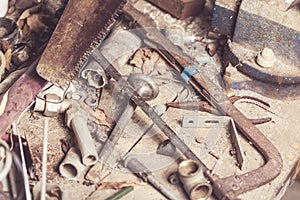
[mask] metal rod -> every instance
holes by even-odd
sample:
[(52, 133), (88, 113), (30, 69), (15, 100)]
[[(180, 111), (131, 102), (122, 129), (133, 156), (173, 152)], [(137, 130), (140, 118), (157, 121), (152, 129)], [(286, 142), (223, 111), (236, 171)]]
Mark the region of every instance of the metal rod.
[(49, 121), (48, 117), (45, 117), (44, 122), (43, 142), (43, 146), (42, 163), (42, 172), (41, 189), (41, 194), (40, 198), (41, 200), (45, 200), (46, 198), (46, 188), (47, 170), (47, 157), (48, 137)]
[(124, 79), (122, 77), (120, 73), (115, 69), (113, 65), (111, 65), (98, 49), (95, 49), (93, 53), (94, 58), (99, 62), (101, 63), (105, 70), (110, 76), (116, 80), (119, 85), (123, 87), (124, 91), (125, 94), (129, 96), (134, 103), (141, 108), (144, 112), (161, 130), (170, 140), (187, 158), (198, 161), (199, 162), (203, 165), (206, 170), (207, 168), (205, 165), (194, 153), (176, 134), (168, 125), (155, 111), (147, 102), (145, 102), (141, 96), (137, 94), (130, 84)]

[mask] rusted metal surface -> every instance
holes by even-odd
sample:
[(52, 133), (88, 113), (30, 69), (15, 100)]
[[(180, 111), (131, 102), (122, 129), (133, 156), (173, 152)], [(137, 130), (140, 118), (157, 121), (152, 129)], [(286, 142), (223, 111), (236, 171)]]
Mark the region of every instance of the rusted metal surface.
[(147, 0), (150, 2), (174, 16), (180, 19), (183, 19), (192, 16), (199, 15), (201, 12), (205, 3), (205, 1), (203, 0), (168, 0), (164, 1), (156, 0)]
[[(257, 169), (240, 175), (235, 175), (219, 179), (212, 179), (214, 192), (215, 196), (220, 199), (236, 199), (238, 195), (256, 188), (268, 183), (277, 177), (280, 173), (283, 167), (282, 160), (280, 153), (261, 131), (252, 124), (230, 101), (226, 96), (225, 91), (210, 80), (205, 74), (205, 72), (201, 72), (192, 76), (189, 82), (198, 93), (202, 95), (205, 99), (218, 109), (223, 114), (232, 117), (239, 131), (247, 138), (251, 141), (256, 148), (263, 156), (266, 161), (264, 165)], [(153, 31), (147, 33), (148, 39), (153, 40), (157, 47), (159, 53), (163, 55), (172, 67), (180, 73), (182, 72), (185, 67), (197, 65), (192, 59), (185, 55), (174, 45), (165, 38), (159, 31), (151, 30)], [(136, 26), (148, 27), (149, 23), (151, 24), (151, 20), (137, 12), (138, 11), (133, 12), (132, 8), (125, 7), (126, 13), (130, 16), (136, 19)], [(207, 176), (211, 177), (208, 171)]]
[(240, 7), (237, 19), (233, 38), (233, 42), (240, 44), (248, 49), (258, 50), (267, 47), (272, 48), (275, 54), (283, 63), (294, 66), (299, 67), (300, 65), (300, 12), (295, 9), (286, 10), (286, 3), (282, 0), (274, 0), (272, 4), (262, 0), (243, 0)]
[[(0, 125), (0, 135), (5, 134), (8, 129), (9, 129), (11, 125), (26, 108), (32, 101), (44, 85), (47, 82), (36, 74), (35, 68), (39, 60), (36, 60), (20, 78), (12, 85), (8, 91), (8, 99), (3, 113), (0, 117), (1, 122)], [(4, 95), (1, 95), (1, 100)]]
[(216, 0), (215, 3), (212, 19), (212, 28), (216, 31), (223, 34), (228, 35), (232, 37), (234, 30), (236, 19), (238, 12), (239, 2), (235, 0)]
[(38, 74), (49, 81), (60, 86), (64, 86), (67, 82), (74, 78), (78, 69), (86, 59), (88, 55), (100, 42), (106, 35), (118, 16), (124, 0), (103, 0), (99, 1), (89, 0), (83, 0), (79, 1), (75, 0), (69, 0), (69, 1), (51, 38), (44, 53), (43, 54), (37, 68)]
[[(298, 70), (299, 69), (293, 69), (293, 67), (289, 68), (294, 70), (292, 71), (293, 70), (288, 71), (288, 66), (286, 66), (286, 72), (284, 71), (280, 72), (276, 72), (279, 70), (269, 69), (264, 69), (258, 66), (254, 61), (255, 60), (249, 60), (245, 62), (241, 62), (242, 58), (237, 56), (237, 51), (242, 51), (242, 47), (241, 49), (232, 48), (233, 46), (237, 46), (239, 44), (233, 44), (225, 47), (225, 49), (226, 59), (241, 72), (246, 75), (253, 79), (270, 84), (279, 85), (285, 86), (290, 85), (300, 84), (300, 74)], [(291, 75), (287, 75), (288, 72)], [(294, 68), (296, 67), (295, 65)]]

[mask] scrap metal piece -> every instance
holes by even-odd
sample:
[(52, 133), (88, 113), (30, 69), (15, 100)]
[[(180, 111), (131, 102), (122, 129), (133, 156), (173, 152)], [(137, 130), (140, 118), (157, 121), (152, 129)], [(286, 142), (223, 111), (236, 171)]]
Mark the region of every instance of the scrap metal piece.
[(0, 84), (0, 95), (1, 95), (7, 91), (18, 79), (27, 69), (28, 68), (24, 68), (20, 69), (9, 74)]
[(231, 37), (233, 36), (234, 30), (235, 25), (239, 7), (240, 1), (234, 0), (215, 0), (214, 11), (213, 10), (212, 23), (212, 27), (214, 31), (227, 35)]
[(162, 9), (166, 11), (172, 15), (180, 19), (183, 19), (192, 16), (199, 15), (201, 12), (204, 6), (205, 2), (204, 0), (175, 0), (177, 1), (171, 0), (164, 1), (156, 0), (147, 0)]
[[(93, 175), (98, 174), (98, 176), (92, 178), (99, 180), (103, 179), (107, 174), (103, 174), (105, 167), (109, 167), (110, 169), (114, 169), (118, 162), (117, 162), (120, 158), (118, 149), (115, 148), (119, 140), (124, 134), (124, 130), (128, 124), (129, 121), (132, 117), (136, 108), (136, 104), (129, 99), (129, 101), (127, 96), (125, 99), (127, 105), (120, 115), (117, 118), (117, 122), (112, 132), (104, 145), (101, 150), (99, 157), (99, 162), (91, 168), (92, 173)], [(158, 95), (159, 91), (158, 87), (154, 81), (149, 77), (143, 74), (132, 74), (128, 77), (128, 81), (140, 96), (141, 100), (150, 100), (155, 99)], [(88, 174), (86, 178), (90, 179)]]
[(124, 166), (131, 170), (134, 174), (143, 179), (143, 181), (150, 183), (153, 187), (167, 198), (171, 200), (175, 200), (179, 199), (175, 196), (174, 195), (173, 191), (168, 189), (154, 177), (149, 169), (144, 165), (136, 158), (133, 156), (129, 155), (124, 158), (123, 157), (123, 162)]
[(125, 1), (126, 0), (101, 0), (97, 1), (91, 0), (83, 0), (79, 1), (75, 0), (69, 0), (52, 36), (42, 57), (37, 67), (38, 74), (47, 80), (62, 87), (69, 81), (74, 78), (76, 73), (92, 51), (105, 37), (120, 14), (120, 10)]
[(70, 180), (74, 180), (78, 179), (86, 167), (86, 166), (83, 165), (81, 161), (80, 151), (77, 149), (73, 147), (68, 151), (63, 161), (59, 166), (59, 171), (62, 176)]
[(212, 187), (205, 178), (203, 172), (201, 165), (197, 162), (193, 160), (184, 160), (178, 164), (178, 174), (181, 181), (187, 194), (188, 194), (191, 200), (205, 200), (209, 198), (211, 196), (212, 192)]
[(211, 106), (208, 102), (200, 100), (195, 100), (197, 101), (193, 101), (175, 102), (170, 102), (166, 104), (166, 105), (170, 107), (183, 109), (190, 110), (196, 110), (210, 113), (215, 115), (219, 115), (220, 114), (218, 110)]
[(244, 48), (237, 43), (233, 43), (228, 44), (225, 48), (226, 56), (231, 64), (237, 68), (237, 70), (253, 79), (270, 84), (281, 86), (289, 86), (297, 84), (300, 84), (300, 70), (297, 66), (293, 66), (287, 65), (281, 62), (276, 63), (276, 68), (263, 68), (255, 62), (255, 57), (252, 59), (247, 58), (247, 61), (242, 62), (240, 61), (245, 59), (245, 57), (239, 55), (245, 52), (249, 52), (249, 50)]
[[(130, 31), (125, 30), (121, 29), (116, 29), (104, 43), (101, 47), (101, 53), (107, 58), (110, 63), (114, 63), (117, 66), (123, 66), (129, 59), (132, 55), (141, 45), (141, 39), (136, 35)], [(89, 85), (96, 88), (100, 88), (107, 84), (108, 81), (105, 72), (101, 66), (102, 65), (91, 58), (93, 57), (89, 57), (88, 61), (84, 67), (83, 65), (83, 69), (80, 73), (80, 76), (87, 81)], [(126, 40), (123, 39), (126, 38)]]
[[(242, 169), (244, 159), (244, 155), (238, 136), (239, 135), (236, 128), (234, 121), (231, 117), (225, 116), (194, 116), (184, 115), (183, 118), (182, 123), (182, 127), (187, 128), (224, 128), (228, 129), (228, 131), (231, 137), (232, 144), (234, 148), (236, 151), (236, 158), (240, 169)], [(206, 150), (209, 152), (210, 150), (211, 149)]]
[[(270, 182), (280, 174), (283, 167), (283, 162), (280, 153), (276, 148), (259, 129), (254, 126), (230, 101), (226, 96), (226, 92), (218, 85), (214, 84), (201, 70), (199, 73), (192, 76), (189, 82), (197, 92), (205, 98), (209, 102), (217, 108), (220, 112), (233, 118), (237, 127), (242, 134), (250, 140), (263, 156), (266, 162), (262, 167), (240, 175), (235, 175), (219, 179), (212, 178), (209, 172), (206, 173), (213, 183), (213, 191), (215, 196), (220, 199), (236, 199), (238, 195), (253, 189)], [(185, 54), (177, 47), (161, 34), (159, 30), (152, 29), (147, 31), (145, 36), (149, 40), (153, 41), (153, 46), (168, 62), (172, 67), (180, 73), (186, 68), (192, 66), (198, 66), (189, 56)], [(134, 19), (137, 27), (148, 27), (153, 25), (153, 21), (147, 16), (142, 14), (131, 6), (127, 4), (124, 8), (125, 14)], [(216, 63), (215, 62), (207, 63), (207, 65)]]
[(105, 70), (110, 76), (116, 80), (119, 85), (123, 87), (124, 93), (125, 94), (130, 97), (130, 98), (136, 105), (140, 107), (143, 111), (161, 130), (170, 140), (187, 158), (195, 160), (201, 163), (206, 168), (207, 168), (194, 153), (184, 142), (181, 138), (176, 135), (176, 134), (166, 123), (156, 112), (147, 102), (145, 102), (129, 83), (125, 80), (123, 78), (119, 72), (111, 65), (99, 51), (99, 50), (95, 49), (93, 53), (93, 57), (99, 62), (103, 64), (104, 67), (105, 65)]
[(88, 60), (88, 61), (84, 67), (84, 68), (81, 73), (81, 77), (86, 80), (88, 85), (92, 87), (98, 88), (102, 88), (103, 87), (107, 84), (108, 80), (106, 76), (105, 72), (99, 63), (98, 63), (93, 60)]
[(179, 179), (178, 174), (179, 173), (175, 172), (171, 174), (170, 174), (168, 178), (168, 182), (174, 185), (179, 184), (180, 180)]
[(175, 153), (176, 151), (176, 147), (172, 144), (170, 140), (166, 140), (162, 142), (162, 144), (161, 142), (157, 148), (156, 153), (159, 154), (172, 157)]

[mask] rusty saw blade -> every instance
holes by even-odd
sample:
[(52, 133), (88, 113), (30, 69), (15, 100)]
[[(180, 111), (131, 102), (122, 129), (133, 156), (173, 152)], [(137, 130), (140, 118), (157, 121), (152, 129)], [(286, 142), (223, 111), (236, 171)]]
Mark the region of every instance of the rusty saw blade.
[(79, 69), (92, 51), (105, 37), (120, 14), (123, 6), (126, 2), (126, 0), (69, 0), (67, 5), (61, 17), (43, 54), (37, 67), (37, 71), (39, 75), (48, 81), (60, 86), (63, 87), (66, 83), (74, 78)]

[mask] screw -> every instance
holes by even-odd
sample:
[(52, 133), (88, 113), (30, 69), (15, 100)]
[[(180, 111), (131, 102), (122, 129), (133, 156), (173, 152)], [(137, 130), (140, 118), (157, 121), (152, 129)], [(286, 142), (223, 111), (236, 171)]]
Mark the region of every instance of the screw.
[(257, 64), (261, 66), (261, 67), (268, 68), (274, 66), (275, 60), (276, 62), (276, 57), (272, 49), (266, 47), (266, 48), (263, 49), (257, 57), (256, 60)]

